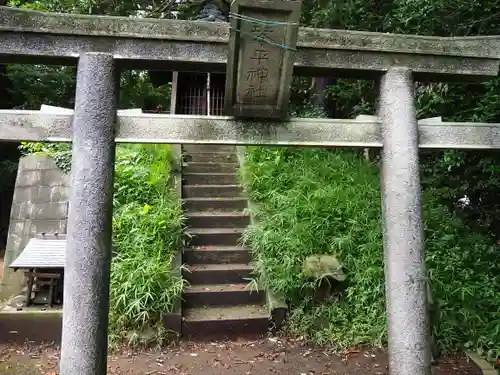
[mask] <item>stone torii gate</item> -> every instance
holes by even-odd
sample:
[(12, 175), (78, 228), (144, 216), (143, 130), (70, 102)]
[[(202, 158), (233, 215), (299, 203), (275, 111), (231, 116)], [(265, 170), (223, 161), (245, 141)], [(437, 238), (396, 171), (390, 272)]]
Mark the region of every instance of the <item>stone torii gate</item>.
[(413, 80), (463, 80), (482, 81), (497, 76), (500, 58), (500, 37), (444, 38), (299, 28), (292, 72), (297, 75), (324, 76), (338, 75), (380, 80), (380, 103), (379, 118), (351, 120), (333, 119), (290, 119), (278, 122), (221, 117), (158, 115), (116, 115), (117, 78), (121, 69), (160, 69), (178, 71), (225, 72), (231, 30), (229, 24), (172, 20), (138, 19), (43, 13), (0, 7), (0, 61), (4, 63), (55, 64), (78, 64), (75, 111), (73, 115), (8, 110), (0, 112), (0, 141), (73, 142), (72, 180), (65, 273), (61, 375), (101, 375), (106, 373), (109, 275), (110, 268), (114, 149), (116, 142), (313, 146), (383, 148), (381, 181), (390, 368), (391, 375), (430, 375), (430, 358), (421, 212), (418, 148), (500, 149), (500, 124), (417, 122), (414, 105)]

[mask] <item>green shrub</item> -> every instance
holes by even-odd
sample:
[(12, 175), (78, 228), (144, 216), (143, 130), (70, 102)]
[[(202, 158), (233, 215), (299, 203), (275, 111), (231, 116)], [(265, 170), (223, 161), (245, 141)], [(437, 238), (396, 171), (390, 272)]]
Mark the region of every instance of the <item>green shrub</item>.
[[(364, 343), (383, 345), (387, 336), (384, 295), (383, 252), (381, 229), (379, 178), (378, 167), (367, 163), (359, 154), (339, 150), (267, 148), (251, 147), (247, 150), (245, 166), (241, 174), (245, 186), (255, 204), (253, 209), (258, 221), (245, 232), (245, 240), (253, 249), (257, 272), (272, 291), (284, 295), (292, 310), (288, 328), (295, 333), (305, 335), (316, 342), (332, 344), (338, 348)], [(434, 326), (441, 349), (450, 349), (463, 346), (487, 349), (498, 349), (500, 345), (500, 316), (498, 308), (500, 297), (500, 263), (493, 258), (499, 248), (481, 235), (463, 231), (464, 227), (459, 219), (452, 217), (445, 208), (434, 203), (432, 190), (424, 193), (424, 215), (428, 272), (434, 298), (439, 306), (441, 318)], [(301, 265), (305, 258), (314, 254), (334, 254), (343, 265), (347, 278), (347, 286), (342, 298), (321, 304), (314, 301), (313, 296), (318, 284), (310, 282), (301, 271)]]
[[(170, 175), (171, 150), (169, 145), (119, 145), (116, 151), (113, 210), (113, 242), (114, 252), (111, 266), (109, 331), (111, 345), (126, 340), (131, 345), (155, 342), (160, 343), (165, 337), (166, 332), (162, 329), (162, 314), (174, 311), (175, 304), (180, 300), (184, 284), (173, 263), (174, 256), (181, 249), (183, 238), (183, 222), (182, 209), (177, 196), (168, 184)], [(71, 151), (68, 144), (23, 143), (21, 149), (23, 153), (45, 153), (53, 157), (56, 162), (64, 171), (69, 172), (71, 165)]]
[(52, 157), (59, 168), (65, 173), (69, 173), (71, 168), (71, 145), (67, 143), (53, 143), (31, 142), (22, 142), (19, 148), (22, 154), (22, 155), (35, 154), (46, 154)]
[[(118, 148), (115, 170), (115, 184), (113, 230), (114, 245), (116, 252), (112, 262), (110, 297), (110, 332), (113, 338), (121, 339), (127, 338), (130, 344), (156, 341), (160, 343), (164, 336), (161, 328), (163, 313), (172, 312), (176, 303), (180, 300), (184, 284), (179, 274), (174, 272), (173, 260), (182, 245), (183, 235), (183, 220), (181, 206), (177, 196), (168, 186), (170, 159), (170, 146), (147, 145)], [(155, 334), (147, 334), (153, 327)]]
[(438, 196), (432, 189), (425, 192), (424, 218), (426, 241), (426, 260), (432, 291), (439, 308), (440, 319), (434, 328), (441, 346), (446, 349), (465, 348), (476, 349), (480, 352), (489, 352), (490, 356), (500, 354), (500, 263), (498, 259), (499, 247), (483, 234), (468, 231), (462, 220), (451, 214), (446, 207), (435, 203), (434, 199)]

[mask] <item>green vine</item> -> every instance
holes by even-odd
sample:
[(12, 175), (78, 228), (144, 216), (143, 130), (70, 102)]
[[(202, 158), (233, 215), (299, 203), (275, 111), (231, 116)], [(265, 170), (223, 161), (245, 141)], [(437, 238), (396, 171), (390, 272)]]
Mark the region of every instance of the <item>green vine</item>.
[(72, 155), (71, 148), (70, 144), (64, 143), (53, 143), (31, 142), (22, 142), (19, 148), (23, 155), (36, 154), (44, 154), (50, 156), (55, 162), (58, 167), (65, 173), (69, 173), (71, 169), (71, 165)]

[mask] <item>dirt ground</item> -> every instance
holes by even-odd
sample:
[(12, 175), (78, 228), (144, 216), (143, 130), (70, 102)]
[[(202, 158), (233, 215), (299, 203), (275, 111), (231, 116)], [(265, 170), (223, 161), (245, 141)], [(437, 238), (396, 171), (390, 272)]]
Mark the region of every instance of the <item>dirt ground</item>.
[[(387, 357), (385, 353), (375, 350), (351, 350), (335, 356), (332, 351), (322, 348), (314, 348), (297, 340), (287, 340), (279, 338), (266, 338), (261, 340), (251, 341), (247, 340), (199, 343), (185, 342), (162, 349), (137, 352), (124, 351), (109, 355), (108, 374), (153, 375), (260, 375), (276, 374), (297, 375), (383, 375), (388, 374)], [(59, 352), (57, 347), (51, 345), (37, 346), (12, 346), (0, 345), (0, 374), (31, 375), (58, 375)], [(433, 375), (481, 375), (480, 371), (461, 357), (445, 357), (433, 371)]]

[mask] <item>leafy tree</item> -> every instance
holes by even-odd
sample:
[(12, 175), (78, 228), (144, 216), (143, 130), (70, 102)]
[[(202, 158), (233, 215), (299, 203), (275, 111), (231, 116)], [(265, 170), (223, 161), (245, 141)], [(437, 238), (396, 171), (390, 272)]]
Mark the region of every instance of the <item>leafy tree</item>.
[[(423, 0), (410, 1), (400, 0), (380, 1), (340, 0), (325, 0), (321, 1), (305, 1), (303, 7), (302, 24), (314, 27), (327, 25), (341, 29), (441, 36), (497, 35), (500, 22), (500, 1), (479, 0), (475, 1)], [(442, 191), (441, 201), (450, 207), (455, 207), (458, 199), (467, 195), (471, 203), (459, 212), (470, 226), (487, 231), (497, 238), (500, 234), (496, 219), (498, 204), (494, 197), (500, 195), (500, 187), (495, 174), (500, 168), (500, 160), (498, 152), (446, 151), (444, 152), (422, 152), (424, 182), (426, 187), (434, 186)], [(487, 122), (500, 122), (500, 79), (496, 78), (482, 84), (416, 83), (418, 117), (422, 118), (441, 115), (444, 120)], [(378, 93), (374, 82), (339, 79), (324, 89), (327, 97), (331, 98), (328, 105), (337, 118), (347, 118), (362, 114), (373, 114)], [(312, 89), (309, 96), (318, 94)]]

